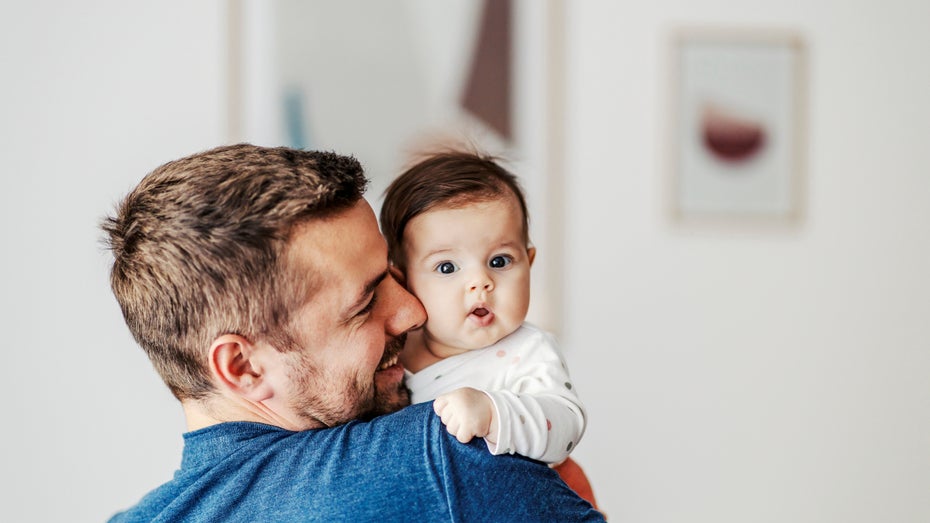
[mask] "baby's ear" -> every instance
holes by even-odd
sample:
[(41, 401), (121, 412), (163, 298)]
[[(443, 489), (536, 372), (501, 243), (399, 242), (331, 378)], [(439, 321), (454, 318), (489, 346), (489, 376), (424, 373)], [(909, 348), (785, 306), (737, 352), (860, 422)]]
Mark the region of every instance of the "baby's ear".
[(530, 265), (532, 266), (536, 253), (536, 248), (533, 246), (531, 246), (527, 248), (527, 253)]

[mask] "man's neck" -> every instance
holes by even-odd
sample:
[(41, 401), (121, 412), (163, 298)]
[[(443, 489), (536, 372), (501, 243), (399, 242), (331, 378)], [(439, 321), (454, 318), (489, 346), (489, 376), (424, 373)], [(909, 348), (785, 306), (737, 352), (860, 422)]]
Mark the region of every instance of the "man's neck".
[(201, 403), (190, 400), (181, 401), (186, 420), (187, 428), (188, 432), (197, 430), (221, 423), (221, 421), (208, 414)]
[(283, 416), (264, 402), (253, 402), (238, 396), (220, 394), (208, 400), (186, 400), (181, 402), (185, 415), (188, 431), (193, 431), (226, 422), (253, 422), (276, 426), (291, 431), (296, 431), (325, 427), (322, 423), (297, 418), (293, 419)]

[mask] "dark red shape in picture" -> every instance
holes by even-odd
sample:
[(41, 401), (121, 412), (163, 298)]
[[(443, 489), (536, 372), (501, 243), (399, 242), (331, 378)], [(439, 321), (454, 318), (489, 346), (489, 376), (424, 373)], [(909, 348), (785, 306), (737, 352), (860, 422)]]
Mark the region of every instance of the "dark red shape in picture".
[(708, 151), (717, 159), (731, 163), (744, 162), (755, 156), (765, 146), (766, 136), (764, 127), (760, 124), (709, 105), (703, 112), (701, 125), (703, 142)]

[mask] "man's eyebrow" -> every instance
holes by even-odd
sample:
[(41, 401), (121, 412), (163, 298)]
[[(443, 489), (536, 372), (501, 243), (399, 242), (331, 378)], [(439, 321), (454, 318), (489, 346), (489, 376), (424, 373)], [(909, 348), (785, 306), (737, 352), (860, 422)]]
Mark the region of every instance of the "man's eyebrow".
[(344, 312), (343, 317), (350, 318), (354, 315), (354, 312), (364, 307), (370, 296), (374, 291), (388, 275), (388, 271), (386, 270), (366, 283), (357, 300), (350, 305)]

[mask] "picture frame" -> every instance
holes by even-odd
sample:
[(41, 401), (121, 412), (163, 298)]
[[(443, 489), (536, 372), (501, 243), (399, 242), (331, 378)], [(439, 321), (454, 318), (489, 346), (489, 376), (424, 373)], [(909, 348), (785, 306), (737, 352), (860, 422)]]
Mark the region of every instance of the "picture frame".
[(669, 112), (670, 206), (672, 221), (682, 224), (709, 223), (739, 225), (779, 225), (796, 226), (802, 222), (805, 208), (807, 51), (804, 40), (798, 31), (779, 29), (716, 29), (700, 27), (675, 29), (671, 41)]

